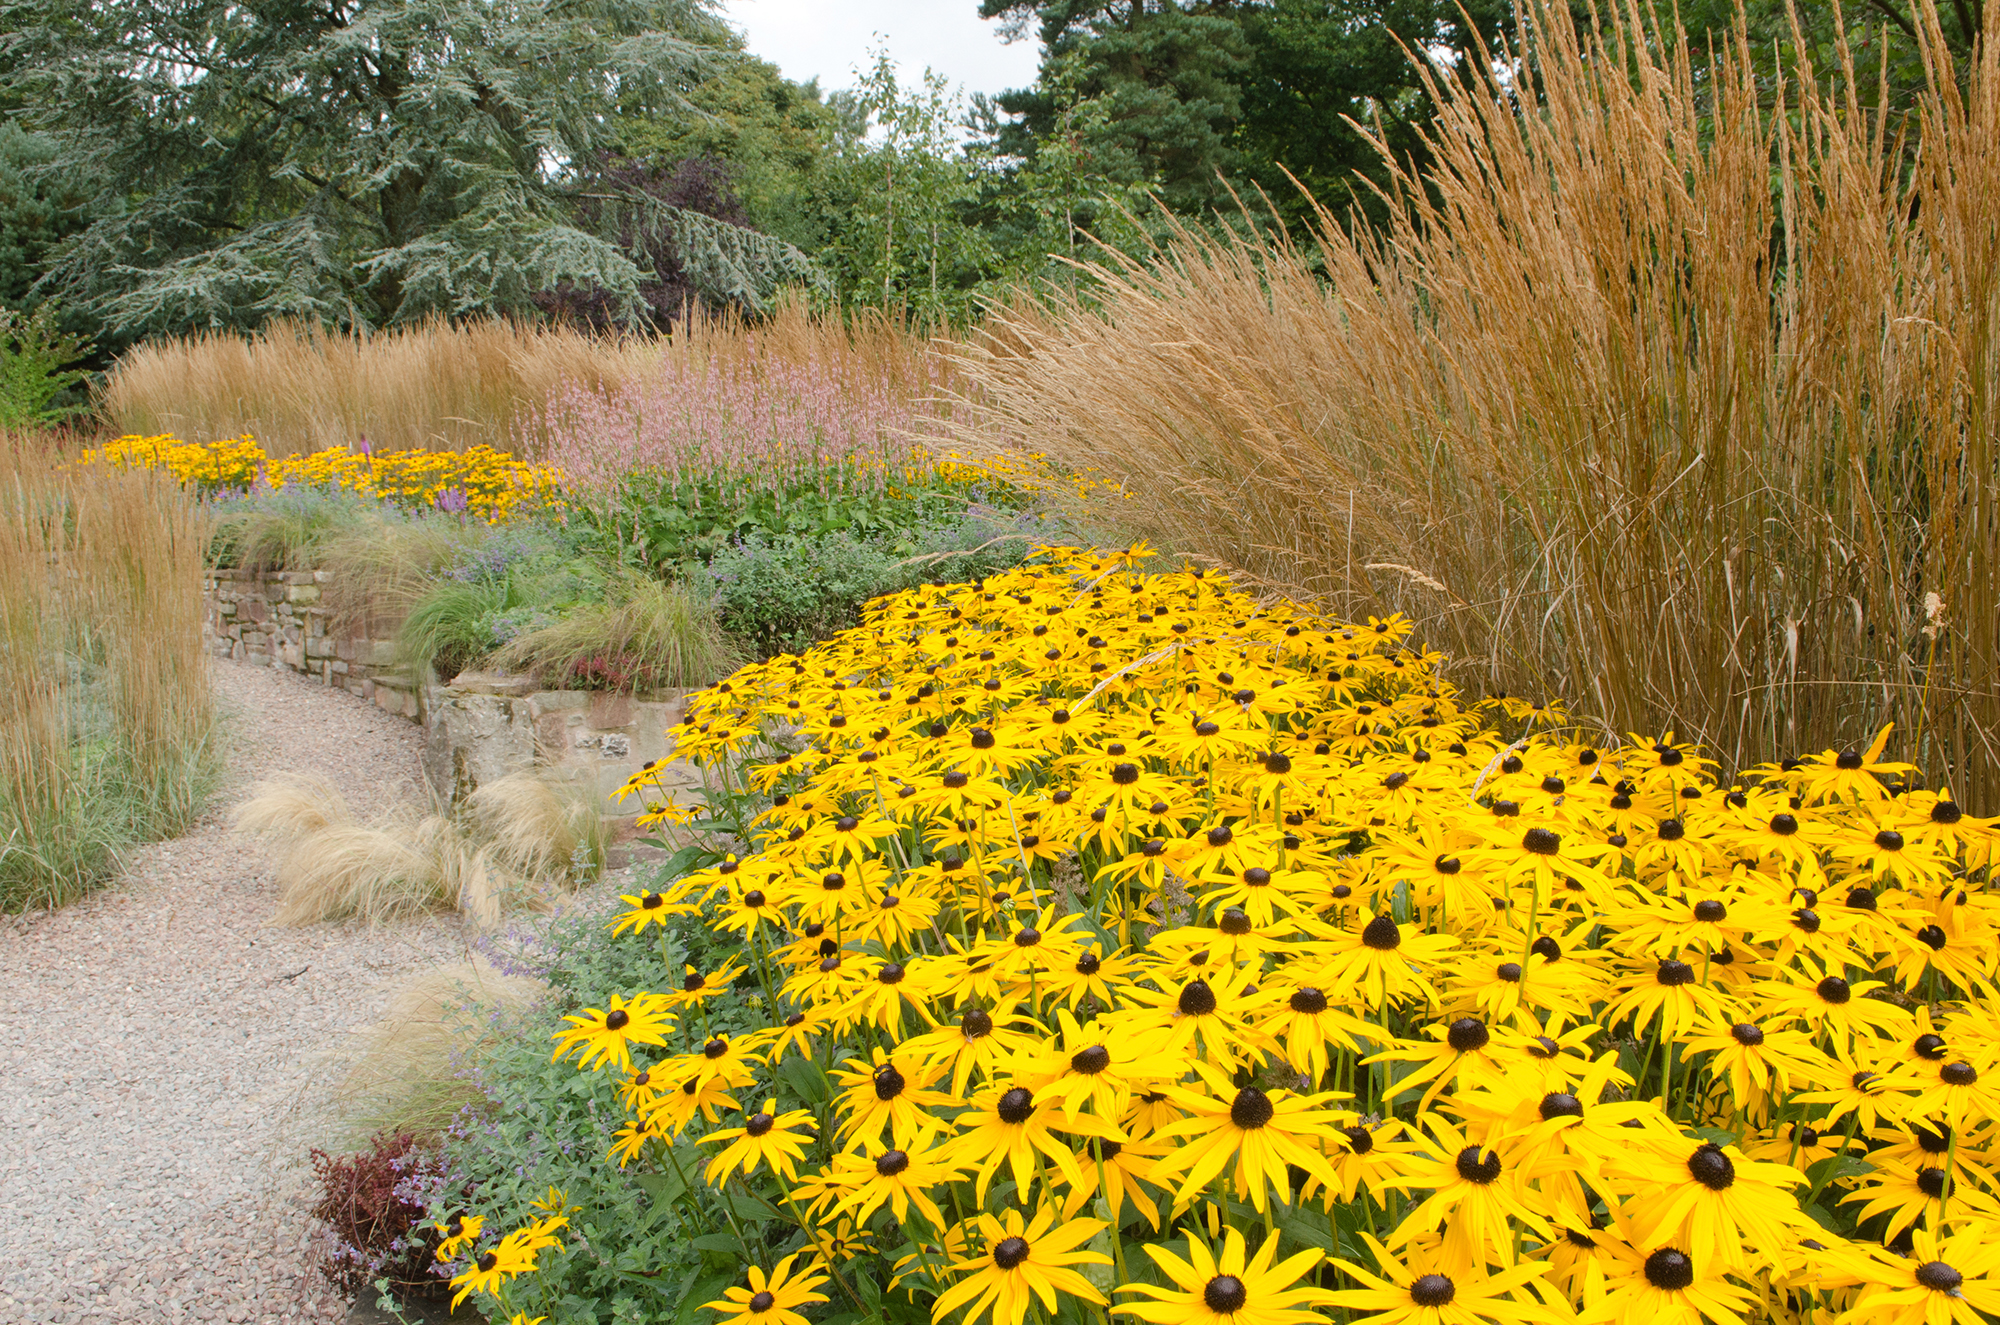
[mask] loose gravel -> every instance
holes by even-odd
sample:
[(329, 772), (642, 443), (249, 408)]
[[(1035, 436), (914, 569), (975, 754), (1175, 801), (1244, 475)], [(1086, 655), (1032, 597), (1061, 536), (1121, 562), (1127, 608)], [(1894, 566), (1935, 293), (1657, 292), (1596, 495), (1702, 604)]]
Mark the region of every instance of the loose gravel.
[(0, 919), (0, 1322), (341, 1321), (348, 1305), (320, 1284), (309, 1265), (309, 1086), (320, 1054), (381, 1015), (397, 985), (426, 966), (465, 959), (467, 936), (452, 918), (373, 929), (361, 924), (272, 929), (277, 889), (264, 851), (227, 828), (227, 811), (256, 777), (302, 770), (330, 775), (362, 814), (419, 793), (418, 728), (357, 699), (288, 673), (218, 663), (214, 678), (227, 714), (232, 784), (187, 837), (141, 849), (116, 887), (59, 912)]

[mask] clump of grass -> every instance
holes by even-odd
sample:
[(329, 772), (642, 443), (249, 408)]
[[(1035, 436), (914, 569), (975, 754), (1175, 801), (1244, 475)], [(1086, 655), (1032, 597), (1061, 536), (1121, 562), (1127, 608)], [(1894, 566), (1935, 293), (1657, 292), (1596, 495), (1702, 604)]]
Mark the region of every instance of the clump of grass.
[(570, 787), (546, 783), (541, 774), (527, 770), (476, 790), (464, 812), (394, 810), (372, 822), (361, 822), (332, 782), (313, 774), (293, 775), (260, 783), (234, 813), (235, 827), (269, 841), (276, 851), (280, 901), (273, 923), (290, 926), (353, 918), (380, 924), (438, 909), (457, 910), (479, 925), (492, 926), (507, 909), (536, 906), (602, 869), (605, 832), (595, 800)]
[(739, 647), (723, 632), (711, 608), (697, 601), (680, 585), (625, 572), (611, 583), (609, 601), (579, 606), (549, 624), (515, 637), (494, 654), (495, 665), (513, 671), (536, 674), (553, 684), (595, 684), (610, 688), (650, 689), (707, 685), (734, 670), (745, 659)]
[(1914, 7), (1930, 85), (1905, 115), (1838, 44), (1825, 70), (1800, 38), (1775, 81), (1739, 37), (1712, 62), (1634, 3), (1580, 26), (1566, 7), (1540, 0), (1523, 8), (1524, 49), (1460, 62), (1463, 80), (1428, 71), (1439, 107), (1422, 176), (1397, 166), (1386, 237), (1319, 211), (1311, 242), (1181, 229), (1145, 263), (1106, 264), (1089, 306), (1058, 291), (996, 311), (966, 367), (967, 444), (1028, 449), (1115, 480), (1117, 499), (1085, 505), (1103, 521), (1358, 614), (1408, 612), (1465, 684), (1564, 698), (1615, 732), (1676, 730), (1738, 769), (1779, 753), (1855, 744), (1893, 720), (1907, 756), (1974, 804), (2000, 795), (2000, 526), (2000, 334), (2000, 251), (1991, 215), (2000, 180), (2000, 6), (1989, 6), (1975, 67), (1954, 70), (1930, 3)]
[(111, 878), (130, 845), (181, 831), (199, 814), (219, 775), (216, 718), (201, 635), (201, 584), (208, 529), (202, 514), (171, 482), (147, 473), (78, 472), (37, 438), (0, 434), (0, 656), (6, 659), (5, 685), (0, 685), (0, 911), (55, 906), (75, 899)]
[(483, 960), (425, 971), (400, 988), (382, 1020), (358, 1036), (340, 1055), (325, 1099), (341, 1144), (354, 1148), (378, 1133), (408, 1134), (426, 1143), (436, 1138), (464, 1109), (484, 1103), (476, 1073), (483, 1061), (502, 1043), (518, 1016), (537, 1002), (547, 990), (542, 980), (500, 974)]
[(394, 509), (374, 501), (302, 486), (248, 494), (215, 503), (209, 557), (213, 565), (251, 570), (299, 570), (320, 568), (332, 545), (356, 542), (390, 524)]

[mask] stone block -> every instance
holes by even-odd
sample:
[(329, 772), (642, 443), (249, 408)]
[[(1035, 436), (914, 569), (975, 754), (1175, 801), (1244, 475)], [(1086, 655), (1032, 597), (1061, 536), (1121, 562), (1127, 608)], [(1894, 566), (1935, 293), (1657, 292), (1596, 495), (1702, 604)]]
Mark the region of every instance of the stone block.
[(519, 698), (533, 694), (538, 686), (533, 677), (496, 672), (466, 671), (460, 673), (446, 689), (451, 692), (466, 694), (481, 694)]
[(305, 584), (293, 584), (287, 588), (286, 597), (288, 602), (295, 605), (317, 603), (321, 598), (321, 589), (316, 585), (308, 583)]
[(533, 725), (519, 700), (506, 696), (458, 692), (449, 687), (430, 690), (425, 715), (426, 734), (422, 761), (428, 782), (440, 796), (459, 801), (478, 786), (532, 766), (537, 762)]
[(355, 660), (370, 666), (380, 667), (394, 665), (398, 660), (398, 652), (393, 640), (357, 640), (356, 645)]
[(328, 670), (335, 675), (346, 676), (350, 671), (350, 663), (344, 660), (334, 659), (328, 662)]
[(315, 572), (309, 571), (302, 571), (282, 572), (278, 573), (278, 580), (285, 585), (290, 586), (310, 585), (315, 583)]
[(216, 611), (218, 615), (225, 617), (234, 617), (238, 611), (238, 603), (233, 600), (223, 600), (217, 604)]
[(331, 657), (333, 653), (331, 642), (323, 634), (313, 634), (308, 636), (305, 643), (305, 653), (307, 657), (318, 659), (326, 659)]
[(587, 723), (591, 728), (602, 731), (623, 730), (634, 723), (636, 703), (629, 695), (611, 692), (592, 692), (590, 698)]
[(312, 574), (314, 583), (322, 585), (332, 582), (334, 575), (333, 571), (323, 570), (314, 570)]
[(531, 715), (538, 718), (545, 714), (579, 714), (590, 706), (591, 696), (590, 692), (566, 691), (539, 691), (529, 697), (529, 710)]

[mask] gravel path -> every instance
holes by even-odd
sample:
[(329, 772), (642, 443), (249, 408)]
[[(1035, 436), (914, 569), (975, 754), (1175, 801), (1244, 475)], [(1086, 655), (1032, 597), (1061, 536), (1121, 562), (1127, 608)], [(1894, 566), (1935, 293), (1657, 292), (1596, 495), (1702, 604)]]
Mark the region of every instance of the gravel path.
[(227, 715), (232, 784), (193, 833), (140, 851), (121, 885), (61, 912), (0, 919), (0, 1322), (340, 1321), (347, 1305), (320, 1287), (306, 1266), (304, 1136), (297, 1109), (316, 1054), (382, 1014), (395, 985), (418, 969), (465, 958), (463, 933), (452, 919), (371, 930), (362, 924), (270, 929), (277, 892), (263, 851), (229, 831), (225, 812), (257, 776), (311, 770), (332, 776), (362, 814), (416, 792), (418, 729), (359, 700), (288, 673), (221, 664), (214, 675)]

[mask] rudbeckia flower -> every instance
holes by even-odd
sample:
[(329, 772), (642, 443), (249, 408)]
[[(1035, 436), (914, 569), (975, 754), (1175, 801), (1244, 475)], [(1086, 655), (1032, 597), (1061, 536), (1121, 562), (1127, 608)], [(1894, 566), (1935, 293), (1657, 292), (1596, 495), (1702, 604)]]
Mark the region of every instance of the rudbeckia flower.
[(1243, 1235), (1232, 1227), (1225, 1231), (1219, 1256), (1199, 1240), (1190, 1240), (1188, 1260), (1149, 1243), (1144, 1250), (1174, 1286), (1170, 1288), (1144, 1284), (1127, 1285), (1119, 1290), (1144, 1294), (1153, 1301), (1113, 1306), (1113, 1313), (1127, 1314), (1156, 1325), (1286, 1325), (1327, 1319), (1310, 1307), (1333, 1304), (1335, 1294), (1299, 1283), (1323, 1257), (1317, 1250), (1305, 1250), (1278, 1262), (1278, 1238), (1267, 1238), (1254, 1256), (1247, 1255)]
[(1323, 1300), (1329, 1305), (1367, 1314), (1353, 1316), (1358, 1325), (1486, 1325), (1490, 1322), (1551, 1325), (1564, 1319), (1525, 1290), (1549, 1268), (1539, 1263), (1524, 1262), (1494, 1274), (1469, 1269), (1449, 1274), (1441, 1268), (1420, 1272), (1407, 1266), (1372, 1237), (1362, 1234), (1380, 1269), (1379, 1274), (1341, 1258), (1334, 1263), (1364, 1287), (1333, 1292)]
[(1990, 1221), (1978, 1220), (1961, 1225), (1946, 1237), (1922, 1228), (1912, 1234), (1910, 1253), (1905, 1257), (1880, 1249), (1858, 1271), (1867, 1283), (1850, 1309), (1839, 1317), (1836, 1325), (1979, 1325), (2000, 1315), (2000, 1242)]
[(1206, 1064), (1195, 1064), (1207, 1091), (1171, 1088), (1167, 1091), (1186, 1115), (1151, 1134), (1158, 1139), (1193, 1138), (1164, 1156), (1155, 1169), (1156, 1177), (1169, 1180), (1183, 1173), (1175, 1200), (1184, 1205), (1219, 1175), (1228, 1173), (1232, 1189), (1263, 1212), (1273, 1189), (1282, 1203), (1290, 1204), (1289, 1166), (1330, 1185), (1337, 1181), (1325, 1157), (1324, 1145), (1337, 1142), (1343, 1115), (1327, 1107), (1336, 1097), (1330, 1094), (1299, 1096), (1283, 1090), (1267, 1091), (1255, 1086), (1233, 1087), (1227, 1074)]
[(674, 1019), (666, 1013), (667, 1001), (661, 996), (643, 992), (628, 1002), (619, 995), (611, 994), (608, 1008), (586, 1008), (583, 1012), (564, 1016), (572, 1029), (556, 1033), (557, 1047), (551, 1058), (553, 1063), (575, 1052), (580, 1068), (597, 1068), (611, 1062), (628, 1071), (632, 1065), (629, 1046), (635, 1043), (664, 1047), (667, 1035), (674, 1027)]
[(738, 1325), (808, 1325), (807, 1319), (797, 1311), (800, 1307), (829, 1300), (814, 1290), (827, 1283), (827, 1276), (819, 1272), (817, 1262), (795, 1272), (796, 1253), (778, 1262), (769, 1275), (756, 1265), (748, 1267), (748, 1286), (732, 1286), (723, 1290), (724, 1298), (702, 1304)]
[(1102, 1307), (1107, 1299), (1073, 1266), (1111, 1263), (1102, 1253), (1075, 1250), (1105, 1227), (1104, 1221), (1092, 1219), (1061, 1219), (1055, 1206), (1043, 1206), (1026, 1222), (1018, 1209), (1008, 1208), (1000, 1218), (982, 1213), (973, 1217), (973, 1241), (982, 1248), (979, 1254), (953, 1264), (952, 1270), (967, 1276), (939, 1296), (931, 1309), (934, 1322), (964, 1306), (964, 1325), (972, 1325), (990, 1312), (992, 1325), (1022, 1325), (1034, 1297), (1054, 1310), (1058, 1292)]

